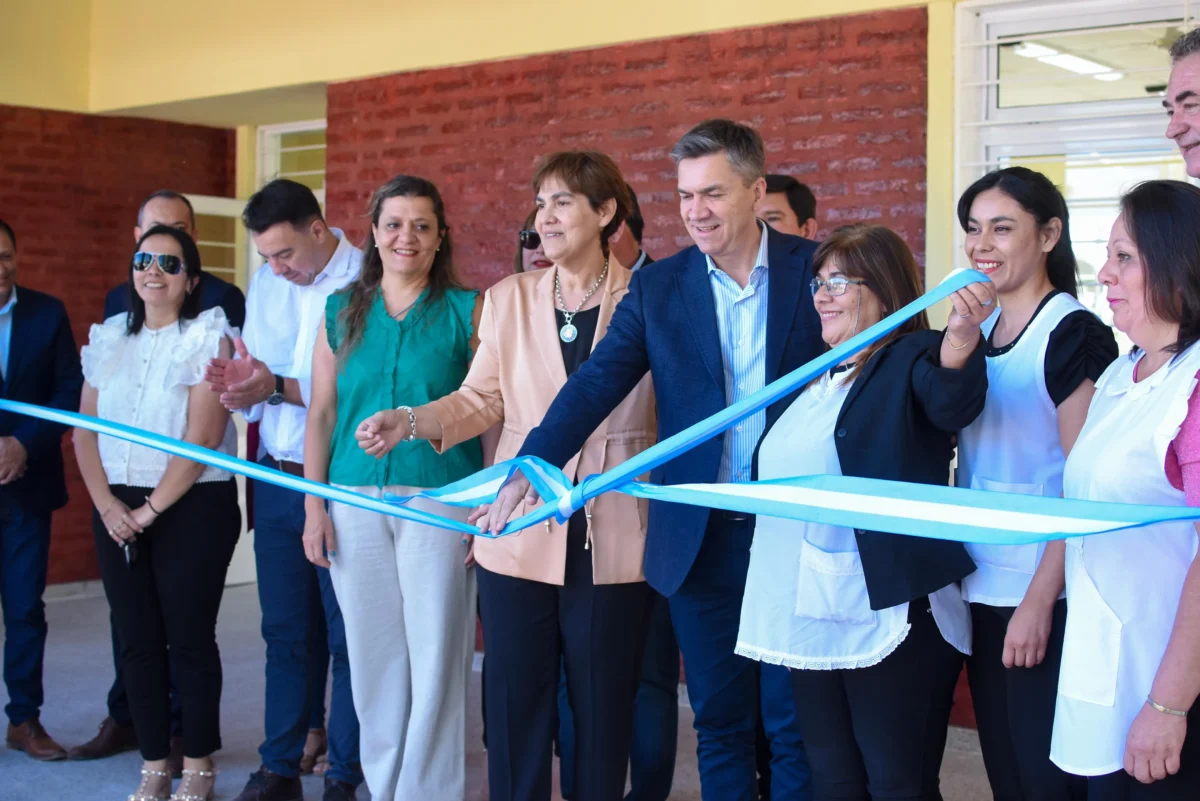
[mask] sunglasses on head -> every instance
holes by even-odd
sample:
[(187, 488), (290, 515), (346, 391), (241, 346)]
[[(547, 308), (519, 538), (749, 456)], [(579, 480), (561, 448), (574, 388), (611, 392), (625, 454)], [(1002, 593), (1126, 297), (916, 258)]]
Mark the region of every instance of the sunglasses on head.
[(522, 248), (528, 250), (535, 250), (540, 246), (541, 242), (540, 237), (536, 230), (532, 229), (527, 229), (519, 232), (519, 241)]
[(184, 268), (183, 260), (178, 256), (167, 254), (160, 254), (139, 251), (132, 257), (132, 267), (134, 271), (140, 272), (148, 270), (155, 263), (162, 272), (169, 275), (176, 275)]

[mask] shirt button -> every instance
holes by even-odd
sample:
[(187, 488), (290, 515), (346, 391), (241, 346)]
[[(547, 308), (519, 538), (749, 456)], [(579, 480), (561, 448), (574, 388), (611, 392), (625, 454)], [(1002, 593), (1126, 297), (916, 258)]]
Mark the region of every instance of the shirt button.
[(744, 429), (742, 425), (738, 425), (735, 427), (735, 431), (740, 432)]
[(839, 438), (844, 438), (846, 435), (846, 429), (842, 428), (837, 430), (836, 435)]
[(745, 385), (743, 381), (742, 383), (739, 383), (738, 387), (740, 390), (744, 390), (745, 389)]

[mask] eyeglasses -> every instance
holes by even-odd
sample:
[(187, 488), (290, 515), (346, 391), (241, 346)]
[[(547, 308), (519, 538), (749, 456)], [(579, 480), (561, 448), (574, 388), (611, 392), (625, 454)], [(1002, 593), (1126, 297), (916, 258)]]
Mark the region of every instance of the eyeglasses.
[(832, 296), (844, 295), (849, 285), (861, 285), (867, 282), (857, 279), (849, 279), (842, 276), (835, 276), (828, 279), (813, 278), (810, 284), (811, 294), (815, 297), (821, 286), (825, 286), (828, 292)]
[(535, 250), (540, 246), (541, 242), (540, 237), (536, 230), (532, 229), (527, 229), (519, 232), (519, 241), (522, 248), (528, 250)]
[(155, 262), (161, 271), (169, 275), (176, 275), (184, 268), (183, 260), (178, 256), (167, 254), (160, 254), (139, 251), (132, 257), (132, 267), (134, 271), (141, 272), (148, 270)]

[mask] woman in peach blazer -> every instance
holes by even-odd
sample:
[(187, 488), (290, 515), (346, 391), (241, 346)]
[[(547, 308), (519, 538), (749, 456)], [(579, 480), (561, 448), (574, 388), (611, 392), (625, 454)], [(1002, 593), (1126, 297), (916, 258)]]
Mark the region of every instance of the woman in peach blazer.
[[(557, 679), (562, 659), (575, 726), (576, 801), (619, 801), (623, 795), (650, 592), (642, 574), (647, 502), (611, 492), (591, 501), (564, 526), (554, 520), (503, 538), (474, 540), (488, 667), (485, 680), (490, 797), (495, 801), (548, 801), (551, 791), (551, 742), (555, 732)], [(479, 326), (479, 349), (460, 390), (423, 406), (379, 412), (361, 424), (356, 435), (366, 452), (381, 456), (403, 438), (427, 439), (439, 452), (503, 423), (496, 460), (515, 457), (528, 433), (539, 424), (558, 391), (604, 335), (616, 305), (626, 293), (631, 272), (609, 257), (607, 241), (627, 216), (630, 203), (624, 178), (609, 157), (589, 151), (552, 154), (539, 165), (533, 183), (537, 206), (535, 225), (553, 267), (506, 277), (487, 292)], [(611, 469), (654, 443), (656, 426), (653, 392), (647, 376), (607, 418), (564, 469), (575, 480)]]

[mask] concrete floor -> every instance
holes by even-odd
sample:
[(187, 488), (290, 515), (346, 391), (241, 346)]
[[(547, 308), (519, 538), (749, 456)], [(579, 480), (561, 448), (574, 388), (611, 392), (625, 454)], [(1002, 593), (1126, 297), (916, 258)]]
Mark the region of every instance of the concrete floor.
[[(107, 605), (102, 595), (90, 594), (48, 601), (50, 633), (46, 657), (46, 704), (41, 717), (49, 732), (66, 747), (89, 740), (105, 714), (105, 697), (112, 678)], [(254, 585), (230, 588), (225, 595), (218, 631), (225, 673), (225, 687), (222, 702), (223, 751), (218, 754), (217, 798), (233, 799), (259, 764), (257, 749), (262, 736), (263, 661), (265, 649), (259, 634), (259, 609)], [(40, 801), (44, 799), (70, 799), (74, 801), (119, 801), (131, 794), (137, 783), (140, 758), (134, 752), (98, 762), (37, 763), (18, 753), (0, 749), (0, 801)], [(942, 784), (945, 801), (983, 801), (990, 797), (974, 732), (952, 728), (943, 765)], [(672, 800), (700, 801), (692, 712), (685, 706), (680, 709), (679, 753)], [(486, 801), (486, 757), (480, 743), (479, 673), (473, 674), (468, 727), (468, 798), (472, 801)], [(305, 778), (305, 798), (314, 801), (321, 798), (321, 779)], [(358, 798), (370, 798), (364, 786)], [(7, 700), (6, 693), (0, 689), (0, 699)]]

